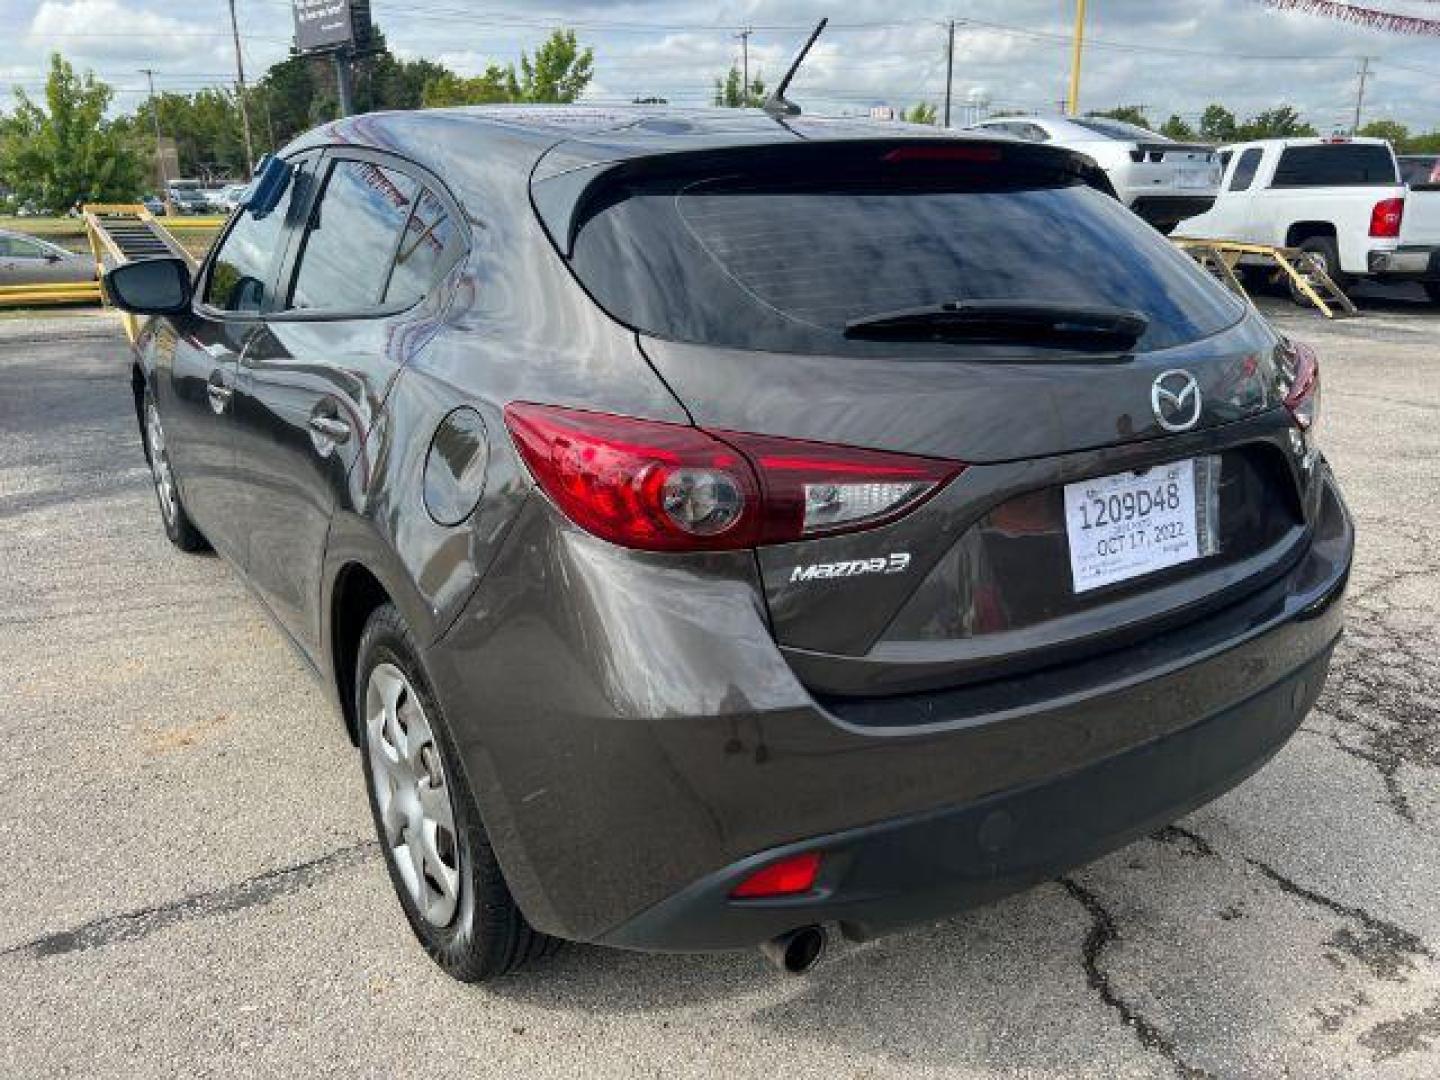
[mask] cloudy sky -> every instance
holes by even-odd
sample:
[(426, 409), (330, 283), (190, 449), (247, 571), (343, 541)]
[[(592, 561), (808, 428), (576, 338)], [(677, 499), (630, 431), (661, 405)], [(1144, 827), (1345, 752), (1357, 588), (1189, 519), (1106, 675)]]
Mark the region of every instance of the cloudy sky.
[[(1054, 110), (1065, 91), (1074, 0), (632, 0), (615, 4), (589, 0), (374, 0), (375, 18), (399, 54), (436, 59), (469, 74), (493, 61), (510, 62), (559, 24), (571, 26), (597, 51), (596, 79), (588, 96), (608, 102), (655, 95), (679, 104), (704, 104), (714, 77), (740, 56), (739, 28), (749, 26), (751, 69), (777, 76), (809, 25), (825, 14), (833, 21), (790, 95), (814, 112), (839, 113), (941, 100), (945, 81), (945, 19), (957, 18), (954, 101), (986, 100), (996, 108)], [(1373, 59), (1365, 118), (1395, 118), (1418, 128), (1440, 128), (1440, 37), (1409, 37), (1367, 30), (1312, 16), (1268, 10), (1262, 0), (1091, 0), (1082, 105), (1087, 109), (1137, 103), (1158, 121), (1175, 112), (1193, 121), (1206, 103), (1219, 100), (1243, 115), (1288, 102), (1324, 131), (1350, 122), (1361, 56)], [(181, 90), (233, 80), (234, 54), (223, 0), (0, 0), (0, 82), (38, 91), (48, 53), (56, 50), (115, 85), (119, 110), (131, 109), (145, 90), (141, 67), (157, 69), (157, 86)], [(253, 77), (287, 53), (293, 29), (289, 0), (236, 0), (247, 73)], [(1364, 0), (1370, 7), (1440, 19), (1440, 0)]]

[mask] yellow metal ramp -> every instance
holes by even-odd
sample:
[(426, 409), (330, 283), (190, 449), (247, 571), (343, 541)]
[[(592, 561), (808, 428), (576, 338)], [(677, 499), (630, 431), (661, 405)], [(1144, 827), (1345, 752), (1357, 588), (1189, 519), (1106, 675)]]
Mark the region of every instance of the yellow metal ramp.
[(1299, 249), (1210, 239), (1171, 237), (1173, 242), (1244, 299), (1250, 299), (1236, 270), (1243, 259), (1257, 259), (1274, 267), (1276, 275), (1287, 280), (1293, 295), (1310, 303), (1330, 320), (1357, 316), (1360, 312), (1342, 289), (1329, 277), (1324, 268), (1310, 253)]

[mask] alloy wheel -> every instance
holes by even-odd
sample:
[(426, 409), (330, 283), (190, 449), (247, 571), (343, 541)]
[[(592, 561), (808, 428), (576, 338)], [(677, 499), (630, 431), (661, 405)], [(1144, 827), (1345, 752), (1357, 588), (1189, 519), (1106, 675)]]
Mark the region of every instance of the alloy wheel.
[(176, 519), (177, 508), (173, 473), (169, 462), (165, 436), (154, 402), (146, 402), (146, 431), (152, 476), (163, 514), (167, 523), (173, 523)]
[(383, 839), (412, 901), (429, 924), (445, 928), (455, 919), (460, 891), (459, 851), (452, 803), (439, 748), (420, 701), (404, 673), (396, 665), (383, 661), (370, 672), (366, 693), (366, 719), (371, 778), (383, 831)]

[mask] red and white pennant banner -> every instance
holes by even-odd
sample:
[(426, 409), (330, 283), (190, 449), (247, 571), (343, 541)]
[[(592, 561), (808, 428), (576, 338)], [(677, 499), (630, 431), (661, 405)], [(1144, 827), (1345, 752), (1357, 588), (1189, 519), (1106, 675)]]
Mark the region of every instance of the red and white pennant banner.
[(1440, 36), (1440, 20), (1423, 18), (1399, 14), (1328, 0), (1264, 0), (1272, 8), (1300, 11), (1323, 15), (1358, 25), (1407, 34)]

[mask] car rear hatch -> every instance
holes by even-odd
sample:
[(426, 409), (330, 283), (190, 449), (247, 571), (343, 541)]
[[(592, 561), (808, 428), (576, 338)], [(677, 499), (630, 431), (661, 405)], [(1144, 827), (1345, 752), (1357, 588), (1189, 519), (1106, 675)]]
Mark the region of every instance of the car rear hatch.
[(1203, 145), (1195, 145), (1170, 142), (1140, 142), (1130, 152), (1130, 159), (1135, 164), (1131, 171), (1132, 186), (1150, 184), (1162, 189), (1168, 188), (1183, 192), (1212, 191), (1217, 188), (1220, 180), (1219, 159), (1213, 148)]
[[(1305, 519), (1291, 423), (1281, 404), (1288, 347), (1248, 308), (1127, 211), (1073, 155), (1008, 142), (884, 141), (793, 149), (779, 161), (751, 155), (663, 163), (552, 206), (547, 223), (582, 283), (609, 313), (634, 328), (655, 369), (702, 428), (964, 463), (957, 477), (884, 524), (758, 548), (757, 556), (776, 636), (803, 681), (821, 695), (878, 695), (954, 686), (1109, 648), (1271, 580), (1299, 550)], [(1096, 544), (1130, 539), (1123, 525), (1148, 533), (1132, 552), (1104, 553)], [(1086, 320), (1098, 313), (1117, 317), (1100, 333)]]

